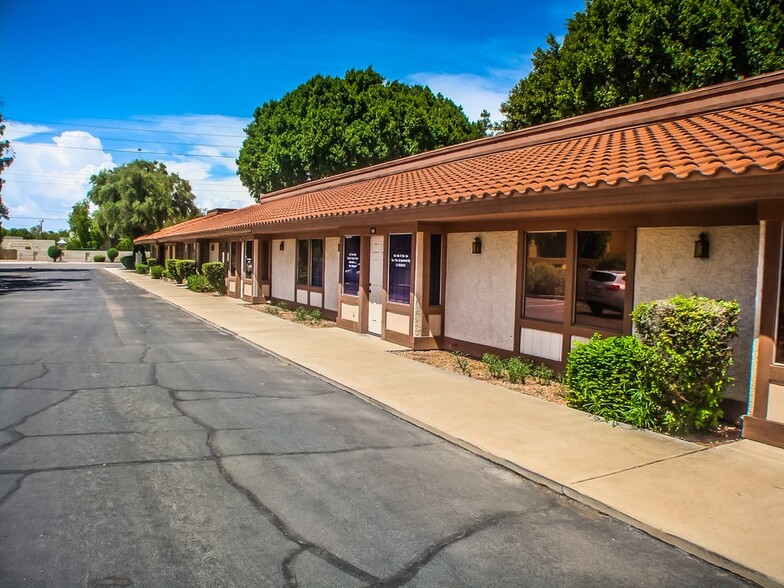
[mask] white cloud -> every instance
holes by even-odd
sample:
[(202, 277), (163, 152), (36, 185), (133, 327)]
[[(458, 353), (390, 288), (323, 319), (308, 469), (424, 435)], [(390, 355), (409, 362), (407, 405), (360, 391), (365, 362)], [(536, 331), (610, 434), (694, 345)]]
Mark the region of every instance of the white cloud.
[(68, 125), (67, 130), (40, 125), (8, 121), (4, 137), (10, 139), (17, 159), (4, 172), (3, 200), (10, 210), (11, 219), (2, 223), (7, 227), (31, 227), (43, 218), (47, 229), (65, 229), (72, 205), (85, 197), (90, 187), (89, 178), (99, 171), (140, 158), (161, 161), (172, 171), (191, 182), (198, 207), (205, 209), (220, 207), (240, 208), (254, 202), (236, 176), (236, 159), (245, 136), (244, 129), (249, 120), (215, 115), (185, 115), (136, 118), (123, 122), (89, 121)]
[(461, 106), (470, 120), (477, 120), (484, 109), (488, 110), (493, 121), (501, 121), (500, 104), (507, 99), (510, 86), (506, 75), (495, 77), (491, 75), (485, 77), (474, 74), (455, 74), (424, 72), (409, 75), (407, 79), (412, 83), (426, 85), (434, 92), (442, 94)]
[[(29, 142), (17, 139), (11, 143), (16, 157), (14, 163), (4, 171), (3, 199), (10, 212), (10, 220), (3, 223), (9, 227), (29, 227), (35, 225), (39, 219), (46, 219), (45, 229), (67, 228), (67, 217), (74, 203), (84, 198), (89, 188), (89, 177), (103, 169), (108, 169), (114, 166), (111, 155), (103, 151), (100, 140), (84, 131), (67, 131), (50, 138), (50, 142)], [(31, 125), (21, 125), (9, 123), (9, 136), (22, 137), (40, 133), (45, 131), (30, 132)]]

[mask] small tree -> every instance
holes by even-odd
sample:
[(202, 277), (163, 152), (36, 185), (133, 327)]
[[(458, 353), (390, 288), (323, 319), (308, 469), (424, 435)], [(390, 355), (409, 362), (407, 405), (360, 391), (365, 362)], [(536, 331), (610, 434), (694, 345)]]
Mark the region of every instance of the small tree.
[(51, 245), (47, 251), (47, 255), (55, 262), (59, 260), (62, 255), (62, 250), (55, 245)]

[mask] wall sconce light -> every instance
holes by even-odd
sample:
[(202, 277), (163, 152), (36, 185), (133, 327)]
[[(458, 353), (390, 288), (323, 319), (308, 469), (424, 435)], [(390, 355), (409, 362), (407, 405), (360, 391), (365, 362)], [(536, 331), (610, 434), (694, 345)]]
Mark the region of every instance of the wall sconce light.
[(281, 241), (279, 247), (280, 251), (284, 251), (285, 246), (285, 242), (283, 241)]
[(699, 238), (694, 243), (694, 257), (696, 258), (705, 259), (709, 258), (710, 250), (710, 243), (708, 237), (706, 233), (700, 233)]
[(472, 243), (472, 254), (481, 254), (482, 252), (482, 244), (480, 236), (476, 236)]
[(371, 227), (370, 229), (370, 233), (371, 235), (376, 234), (377, 230), (376, 227)]

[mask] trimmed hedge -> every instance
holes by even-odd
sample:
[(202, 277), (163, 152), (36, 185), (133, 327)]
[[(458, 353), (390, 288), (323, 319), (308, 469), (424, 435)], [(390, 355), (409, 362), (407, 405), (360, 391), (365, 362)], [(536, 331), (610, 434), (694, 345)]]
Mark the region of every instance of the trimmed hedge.
[(168, 277), (173, 280), (178, 284), (182, 283), (182, 278), (178, 276), (176, 265), (177, 260), (172, 258), (165, 261), (166, 272), (168, 273)]
[(146, 262), (148, 266), (152, 267), (155, 266), (160, 265), (157, 259), (156, 258), (148, 257)]
[(127, 255), (120, 258), (120, 262), (125, 269), (133, 270), (135, 267), (135, 260), (133, 255)]
[(56, 262), (62, 255), (62, 250), (55, 245), (51, 245), (47, 250), (47, 254), (52, 260)]
[(165, 270), (162, 265), (152, 265), (148, 268), (152, 279), (161, 279)]
[(113, 247), (108, 249), (106, 253), (108, 258), (110, 262), (114, 262), (117, 257), (119, 254), (119, 250)]
[(737, 301), (723, 301), (694, 296), (688, 298), (677, 296), (670, 299), (638, 304), (631, 315), (641, 342), (653, 348), (661, 360), (653, 366), (653, 376), (660, 381), (666, 400), (664, 425), (667, 430), (678, 432), (715, 428), (723, 413), (720, 406), (725, 391), (734, 381), (727, 373), (732, 363), (732, 339), (736, 337), (740, 310)]
[(206, 277), (213, 289), (221, 294), (226, 294), (225, 278), (226, 272), (224, 262), (209, 262), (202, 265), (202, 275)]
[(190, 276), (198, 274), (198, 267), (195, 260), (175, 260), (176, 274), (181, 279), (177, 282), (180, 283), (185, 280)]
[(101, 263), (105, 262), (106, 258), (107, 257), (103, 254), (98, 254), (93, 256), (93, 261), (96, 262)]
[(192, 274), (186, 278), (187, 284), (187, 288), (195, 292), (211, 292), (215, 290), (211, 285), (208, 279), (204, 276), (196, 274)]
[(144, 275), (149, 273), (149, 268), (148, 264), (140, 263), (136, 265), (136, 273)]

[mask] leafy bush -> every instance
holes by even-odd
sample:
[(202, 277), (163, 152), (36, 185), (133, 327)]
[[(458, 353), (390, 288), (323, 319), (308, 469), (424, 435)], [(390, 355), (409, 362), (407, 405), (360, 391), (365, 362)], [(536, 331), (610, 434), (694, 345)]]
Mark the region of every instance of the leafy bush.
[(146, 263), (151, 267), (160, 265), (157, 259), (156, 258), (148, 257)]
[(507, 376), (510, 383), (519, 383), (524, 384), (527, 377), (531, 374), (532, 368), (530, 363), (518, 357), (514, 357), (507, 360), (506, 365)]
[(294, 312), (294, 320), (300, 322), (316, 322), (320, 321), (322, 317), (320, 309), (309, 310), (304, 307), (298, 307)]
[(733, 381), (727, 372), (732, 364), (731, 340), (736, 337), (740, 309), (737, 301), (721, 301), (695, 296), (688, 298), (677, 296), (671, 299), (638, 304), (631, 315), (641, 341), (653, 349), (660, 360), (647, 369), (661, 384), (665, 401), (664, 428), (670, 431), (679, 432), (715, 428), (722, 413), (720, 405), (725, 390)]
[(466, 354), (459, 351), (455, 351), (452, 353), (457, 363), (458, 368), (462, 374), (470, 377), (472, 373), (468, 356)]
[(164, 269), (161, 274), (161, 278), (172, 280), (174, 279), (170, 272), (168, 270)]
[(53, 261), (57, 261), (62, 255), (62, 250), (55, 245), (51, 245), (47, 250), (47, 254)]
[(662, 417), (661, 396), (653, 367), (660, 360), (655, 352), (633, 336), (601, 338), (597, 333), (588, 343), (576, 343), (568, 357), (565, 375), (565, 382), (568, 388), (566, 399), (568, 406), (592, 413), (606, 419), (655, 429), (659, 427)]
[(208, 280), (214, 291), (225, 294), (225, 279), (226, 271), (224, 262), (209, 262), (202, 265), (202, 273)]
[(182, 283), (182, 278), (178, 276), (176, 265), (177, 260), (173, 258), (165, 261), (166, 272), (168, 273), (168, 278), (173, 280), (178, 284)]
[(119, 254), (119, 250), (113, 247), (107, 250), (107, 256), (110, 262), (114, 262), (117, 257)]
[(186, 277), (187, 288), (195, 292), (210, 292), (214, 291), (208, 279), (204, 276), (196, 274), (191, 274)]
[(137, 274), (141, 274), (143, 275), (149, 273), (149, 266), (146, 264), (140, 263), (136, 265), (136, 272)]
[(482, 357), (482, 361), (485, 366), (492, 377), (498, 379), (503, 378), (506, 372), (506, 369), (504, 361), (500, 359), (497, 355), (486, 353)]
[(97, 254), (93, 256), (93, 261), (101, 263), (105, 262), (106, 258), (107, 257), (103, 254)]
[(132, 240), (128, 237), (124, 237), (120, 239), (117, 248), (123, 251), (132, 251), (134, 246)]
[(538, 380), (541, 384), (546, 386), (551, 384), (555, 376), (553, 370), (545, 364), (540, 364), (532, 369), (531, 375)]
[(195, 260), (176, 260), (175, 264), (176, 270), (176, 274), (179, 279), (177, 283), (181, 283), (190, 276), (198, 274), (198, 269)]
[(127, 255), (120, 258), (121, 263), (125, 269), (133, 270), (135, 266), (135, 260), (133, 255)]
[(163, 265), (152, 265), (149, 267), (151, 278), (154, 279), (160, 279), (165, 271)]

